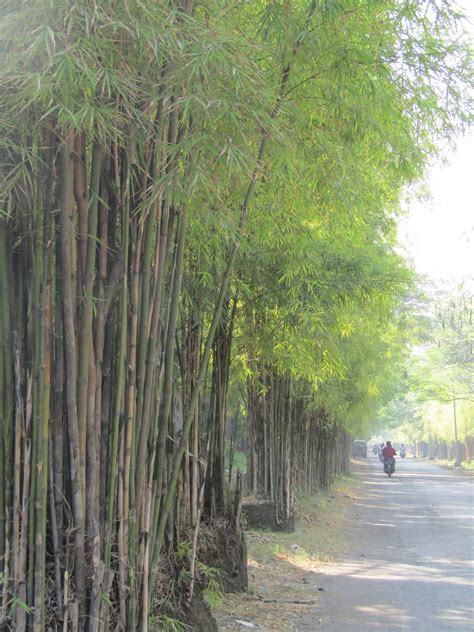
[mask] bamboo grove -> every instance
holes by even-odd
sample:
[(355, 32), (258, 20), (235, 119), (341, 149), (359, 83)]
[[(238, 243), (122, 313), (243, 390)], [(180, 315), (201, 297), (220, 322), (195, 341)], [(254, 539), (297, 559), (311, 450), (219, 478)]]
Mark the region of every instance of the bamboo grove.
[(162, 568), (186, 540), (184, 602), (193, 597), (200, 524), (228, 516), (236, 445), (247, 451), (246, 490), (275, 502), (279, 522), (292, 523), (296, 490), (326, 486), (346, 464), (349, 435), (366, 428), (381, 400), (388, 398), (405, 342), (403, 297), (410, 285), (410, 274), (396, 251), (395, 217), (403, 187), (417, 180), (435, 147), (470, 121), (471, 60), (458, 11), (442, 2), (314, 0), (196, 3), (192, 0), (0, 0), (0, 145), (1, 159), (0, 254), (0, 624), (16, 630), (157, 630), (172, 593)]

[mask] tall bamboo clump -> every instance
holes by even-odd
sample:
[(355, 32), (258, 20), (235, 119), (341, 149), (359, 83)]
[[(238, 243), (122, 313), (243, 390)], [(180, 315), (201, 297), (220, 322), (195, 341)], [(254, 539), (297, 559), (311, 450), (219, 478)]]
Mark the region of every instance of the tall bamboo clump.
[[(1, 598), (0, 623), (16, 629), (147, 630), (149, 616), (166, 597), (157, 590), (159, 560), (176, 540), (183, 525), (192, 529), (193, 555), (188, 569), (193, 573), (199, 519), (205, 506), (213, 515), (223, 511), (227, 491), (225, 465), (226, 408), (239, 296), (230, 283), (258, 183), (269, 182), (273, 162), (286, 180), (284, 137), (291, 134), (298, 92), (305, 103), (330, 105), (304, 115), (298, 132), (323, 136), (305, 167), (313, 180), (313, 155), (323, 156), (319, 175), (329, 191), (335, 173), (323, 171), (332, 146), (339, 166), (339, 148), (360, 134), (359, 114), (367, 112), (367, 147), (373, 145), (372, 133), (386, 109), (368, 97), (380, 82), (381, 103), (395, 103), (396, 116), (410, 102), (418, 113), (416, 98), (398, 102), (384, 66), (373, 81), (372, 72), (393, 52), (380, 46), (379, 15), (368, 3), (335, 2), (206, 3), (194, 6), (194, 0), (39, 0), (1, 0), (0, 23), (0, 564)], [(281, 498), (284, 515), (291, 515), (297, 433), (301, 411), (292, 376), (271, 356), (255, 369), (272, 373), (273, 388), (264, 422), (271, 426), (258, 449), (264, 461), (262, 485), (271, 484)], [(393, 137), (388, 153), (404, 166), (414, 147)], [(200, 264), (197, 224), (217, 269)], [(202, 418), (203, 389), (212, 360), (211, 396)], [(207, 275), (213, 278), (204, 292), (193, 280)], [(174, 415), (179, 399), (183, 415)], [(386, 129), (399, 129), (390, 118)], [(268, 150), (280, 146), (278, 157)]]
[[(205, 28), (192, 18), (193, 2), (157, 3), (74, 2), (66, 0), (54, 5), (4, 2), (2, 29), (0, 267), (1, 321), (0, 338), (0, 559), (1, 603), (0, 620), (16, 630), (69, 629), (147, 629), (158, 561), (176, 499), (176, 489), (185, 447), (170, 456), (168, 447), (175, 376), (175, 348), (185, 246), (187, 203), (206, 176), (206, 164), (215, 164), (221, 152), (205, 122), (216, 104), (214, 124), (218, 130), (228, 111), (248, 108), (252, 72), (241, 82), (238, 75), (243, 57), (226, 34)], [(189, 380), (185, 396), (196, 402), (194, 374)], [(193, 466), (193, 489), (201, 485), (199, 467)], [(205, 152), (197, 146), (201, 134), (206, 138)], [(195, 414), (189, 413), (188, 436)], [(194, 347), (195, 364), (202, 348)]]
[(287, 372), (282, 374), (274, 367), (254, 367), (253, 373), (247, 380), (247, 456), (248, 460), (247, 485), (250, 493), (257, 498), (272, 501), (275, 509), (275, 522), (282, 530), (290, 530), (294, 527), (296, 495), (298, 491), (313, 493), (320, 489), (328, 489), (337, 475), (348, 469), (350, 440), (341, 423), (331, 418), (331, 414), (320, 406), (314, 409), (318, 399), (308, 384), (294, 378)]

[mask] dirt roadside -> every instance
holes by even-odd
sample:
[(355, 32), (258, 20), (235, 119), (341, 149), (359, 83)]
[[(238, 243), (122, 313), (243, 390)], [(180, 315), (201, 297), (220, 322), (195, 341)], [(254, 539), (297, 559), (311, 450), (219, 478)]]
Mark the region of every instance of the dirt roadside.
[[(234, 632), (251, 629), (269, 632), (295, 632), (314, 614), (321, 596), (325, 589), (318, 580), (324, 566), (333, 561), (344, 546), (344, 538), (350, 515), (350, 509), (357, 498), (361, 483), (356, 475), (340, 479), (329, 493), (320, 492), (316, 496), (300, 499), (296, 531), (292, 533), (278, 533), (252, 530), (247, 533), (249, 568), (249, 592), (244, 594), (227, 594), (217, 608), (212, 610), (222, 632)], [(356, 461), (353, 465), (355, 474), (359, 467)]]

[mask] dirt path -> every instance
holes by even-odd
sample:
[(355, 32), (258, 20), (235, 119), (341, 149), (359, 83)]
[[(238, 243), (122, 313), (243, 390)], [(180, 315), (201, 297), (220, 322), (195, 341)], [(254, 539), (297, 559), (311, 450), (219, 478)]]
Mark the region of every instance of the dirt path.
[(390, 479), (383, 475), (378, 459), (360, 459), (355, 466), (357, 481), (343, 484), (319, 501), (319, 507), (301, 516), (298, 531), (294, 534), (251, 533), (249, 537), (251, 594), (227, 596), (217, 615), (220, 630), (227, 632), (249, 629), (284, 632), (303, 632), (323, 630), (334, 632), (364, 632), (373, 630), (423, 632), (474, 632), (474, 591), (472, 562), (474, 550), (474, 480), (428, 463), (413, 460), (397, 461), (397, 473)]

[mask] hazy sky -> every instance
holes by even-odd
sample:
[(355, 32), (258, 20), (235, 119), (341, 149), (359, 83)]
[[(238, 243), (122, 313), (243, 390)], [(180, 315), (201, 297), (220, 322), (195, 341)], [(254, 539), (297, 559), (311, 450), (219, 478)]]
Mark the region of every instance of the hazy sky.
[[(424, 202), (414, 201), (409, 205), (410, 215), (400, 226), (400, 241), (413, 261), (417, 270), (435, 280), (444, 280), (452, 282), (467, 281), (470, 286), (474, 288), (474, 132), (458, 141), (457, 151), (444, 156), (449, 162), (445, 165), (439, 165), (431, 169), (427, 182), (432, 197)], [(470, 18), (470, 29), (474, 43), (474, 0), (461, 0), (461, 4)]]
[(470, 136), (460, 139), (456, 153), (446, 156), (450, 164), (436, 166), (431, 170), (427, 183), (432, 198), (422, 202), (414, 200), (409, 206), (409, 216), (400, 225), (400, 240), (420, 273), (427, 275), (435, 280), (458, 281), (470, 279), (471, 285), (474, 277), (474, 133)]

